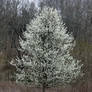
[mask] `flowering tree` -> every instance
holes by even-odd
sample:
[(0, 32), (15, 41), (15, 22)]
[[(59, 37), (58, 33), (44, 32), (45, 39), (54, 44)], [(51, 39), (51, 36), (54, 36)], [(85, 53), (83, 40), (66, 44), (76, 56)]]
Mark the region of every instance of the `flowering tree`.
[(61, 17), (58, 13), (58, 11), (52, 8), (49, 8), (45, 7), (41, 12), (41, 13), (37, 15), (37, 17), (33, 20), (31, 22), (28, 26), (27, 24), (27, 31), (24, 32), (24, 36), (26, 39), (26, 41), (20, 39), (20, 45), (22, 49), (20, 50), (27, 52), (27, 54), (22, 56), (22, 58), (21, 59), (17, 58), (16, 61), (16, 63), (14, 63), (14, 59), (11, 63), (11, 64), (16, 66), (17, 71), (16, 76), (16, 81), (25, 83), (38, 85), (43, 87), (43, 92), (45, 92), (45, 88), (48, 87), (62, 85), (69, 83), (76, 79), (78, 76), (82, 75), (81, 69), (82, 65), (78, 64), (81, 62), (79, 61), (74, 59), (70, 54), (70, 50), (72, 50), (75, 44), (74, 41), (74, 37), (73, 39), (72, 35), (67, 34), (66, 31), (67, 31), (65, 27)]

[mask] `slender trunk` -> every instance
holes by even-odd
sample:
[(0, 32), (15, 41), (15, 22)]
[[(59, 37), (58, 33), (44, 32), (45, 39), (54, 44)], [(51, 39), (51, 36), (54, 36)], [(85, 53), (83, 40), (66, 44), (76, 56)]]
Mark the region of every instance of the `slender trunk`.
[(45, 86), (42, 87), (42, 92), (45, 92)]

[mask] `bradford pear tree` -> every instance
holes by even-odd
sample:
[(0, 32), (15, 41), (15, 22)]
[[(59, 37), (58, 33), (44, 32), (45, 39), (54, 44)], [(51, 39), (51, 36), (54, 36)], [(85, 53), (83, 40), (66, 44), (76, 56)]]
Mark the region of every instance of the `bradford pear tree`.
[(21, 82), (27, 84), (33, 85), (38, 85), (42, 87), (43, 88), (43, 92), (45, 92), (45, 88), (54, 86), (63, 85), (71, 82), (77, 78), (77, 77), (82, 75), (81, 69), (82, 65), (79, 60), (74, 59), (70, 54), (70, 52), (73, 48), (75, 45), (74, 39), (72, 35), (67, 34), (66, 31), (67, 31), (65, 26), (60, 15), (59, 15), (57, 10), (52, 8), (44, 7), (40, 14), (38, 14), (36, 18), (32, 20), (30, 24), (27, 25), (27, 29), (23, 34), (26, 39), (26, 41), (20, 39), (21, 52), (22, 51), (27, 53), (21, 57), (23, 58), (19, 59), (18, 57), (15, 64), (13, 59), (11, 63), (11, 64), (15, 66), (17, 70), (16, 75), (16, 80), (17, 82)]

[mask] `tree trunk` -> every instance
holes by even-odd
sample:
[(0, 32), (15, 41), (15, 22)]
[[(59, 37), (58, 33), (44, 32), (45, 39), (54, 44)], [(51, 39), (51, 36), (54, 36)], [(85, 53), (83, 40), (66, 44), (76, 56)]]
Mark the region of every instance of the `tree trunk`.
[(42, 87), (42, 92), (45, 92), (45, 86)]

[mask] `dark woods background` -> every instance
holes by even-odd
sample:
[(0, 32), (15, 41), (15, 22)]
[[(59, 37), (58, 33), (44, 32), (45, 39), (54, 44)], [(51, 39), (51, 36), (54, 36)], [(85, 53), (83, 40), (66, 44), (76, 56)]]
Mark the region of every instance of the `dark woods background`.
[[(10, 64), (9, 63), (12, 57), (20, 56), (20, 52), (18, 51), (19, 43), (18, 41), (19, 37), (23, 38), (22, 35), (23, 32), (26, 31), (26, 24), (28, 24), (35, 16), (35, 15), (38, 11), (38, 9), (37, 9), (39, 6), (39, 10), (41, 10), (45, 5), (48, 6), (52, 7), (57, 8), (62, 16), (63, 20), (67, 27), (67, 32), (71, 33), (72, 32), (74, 37), (76, 41), (76, 45), (72, 53), (72, 55), (76, 58), (80, 59), (84, 65), (83, 70), (85, 72), (85, 76), (83, 77), (82, 81), (79, 80), (77, 84), (83, 85), (82, 84), (82, 83), (86, 83), (85, 84), (90, 82), (91, 84), (92, 78), (92, 0), (39, 0), (39, 5), (36, 7), (34, 3), (28, 3), (30, 2), (26, 0), (22, 1), (24, 0), (0, 0), (0, 81), (10, 81), (12, 73), (15, 71), (14, 67), (10, 66)], [(13, 79), (12, 80), (13, 82)]]
[[(31, 19), (33, 19), (35, 14), (37, 10), (34, 3), (32, 3), (30, 4), (27, 0), (20, 0), (22, 1), (16, 0), (0, 0), (0, 80), (4, 81), (8, 80), (6, 81), (10, 80), (10, 77), (13, 70), (14, 72), (14, 68), (9, 65), (9, 63), (12, 57), (16, 57), (16, 55), (19, 56), (20, 54), (20, 53), (17, 48), (19, 47), (19, 43), (18, 41), (19, 37), (22, 37), (22, 32), (26, 30), (26, 24), (28, 24)], [(28, 2), (25, 2), (23, 1), (27, 1)]]

